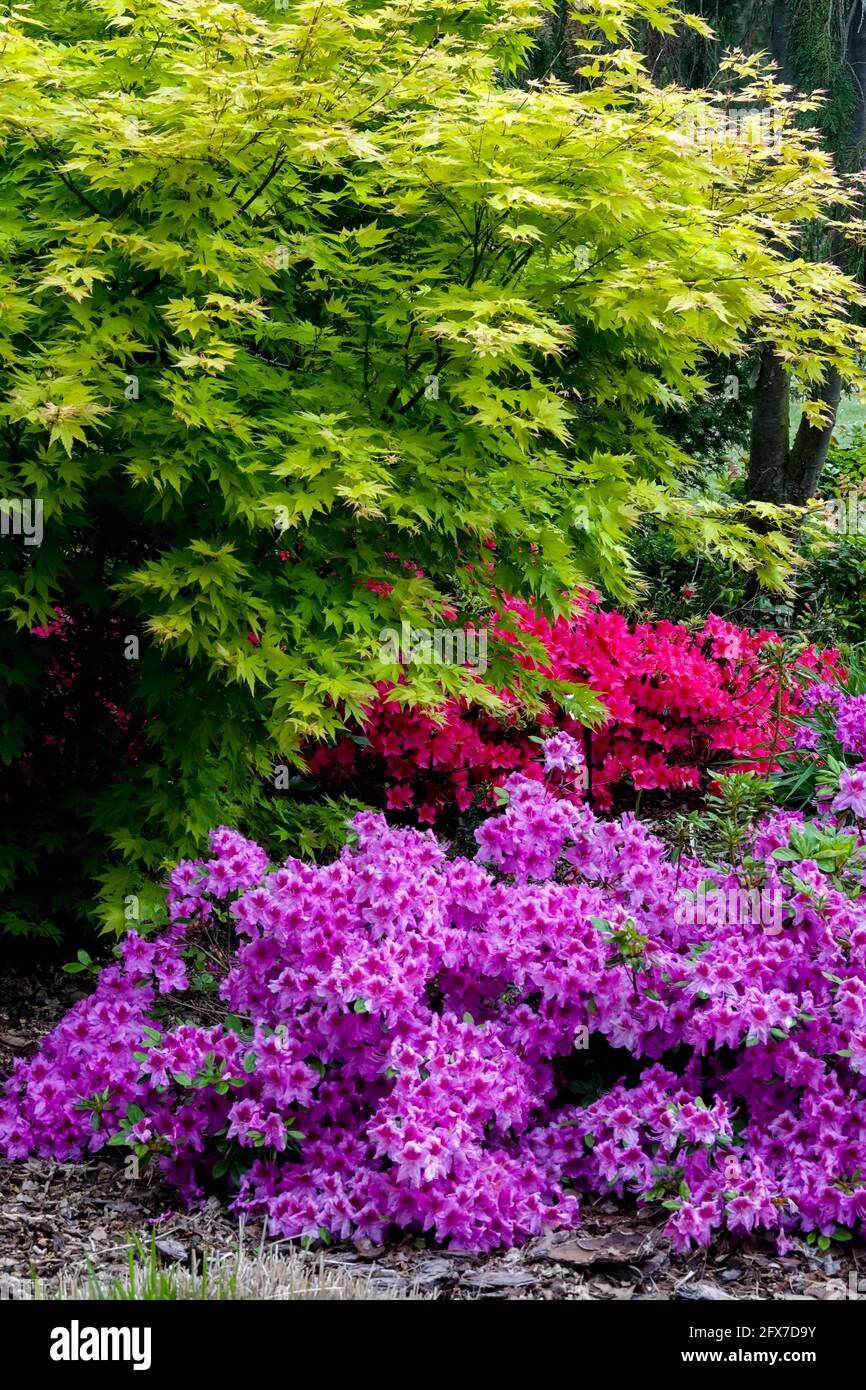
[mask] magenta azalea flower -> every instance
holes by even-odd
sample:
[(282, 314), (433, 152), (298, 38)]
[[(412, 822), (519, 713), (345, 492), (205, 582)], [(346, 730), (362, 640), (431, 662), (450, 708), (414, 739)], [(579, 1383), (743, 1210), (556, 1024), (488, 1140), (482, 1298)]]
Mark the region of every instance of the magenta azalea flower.
[(802, 725), (795, 730), (792, 741), (793, 748), (798, 751), (814, 751), (818, 749), (820, 740), (818, 730), (808, 725)]
[(858, 769), (854, 771), (843, 771), (839, 777), (839, 789), (831, 804), (831, 809), (835, 811), (850, 810), (857, 817), (866, 817), (866, 770)]
[(566, 732), (560, 732), (547, 739), (543, 745), (545, 771), (549, 771), (557, 769), (563, 772), (580, 769), (584, 763), (584, 753), (578, 741)]

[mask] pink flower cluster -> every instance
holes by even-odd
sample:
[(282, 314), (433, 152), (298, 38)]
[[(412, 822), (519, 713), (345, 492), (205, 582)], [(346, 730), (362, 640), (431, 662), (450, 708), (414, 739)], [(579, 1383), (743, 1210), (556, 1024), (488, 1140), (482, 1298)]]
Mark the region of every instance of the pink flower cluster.
[[(801, 708), (801, 687), (789, 679), (780, 693), (778, 671), (768, 655), (779, 641), (771, 631), (748, 631), (711, 614), (700, 629), (667, 621), (630, 624), (623, 614), (581, 603), (571, 618), (550, 622), (514, 599), (509, 604), (525, 630), (541, 641), (549, 655), (548, 672), (562, 680), (585, 682), (602, 698), (612, 718), (592, 739), (593, 789), (598, 806), (610, 807), (615, 789), (626, 780), (639, 790), (699, 788), (705, 784), (708, 766), (733, 761), (766, 768), (774, 750), (792, 733), (791, 715)], [(798, 657), (798, 668), (830, 672), (837, 666), (837, 653), (807, 650)]]
[(838, 684), (817, 680), (804, 692), (802, 713), (792, 741), (791, 753), (788, 759), (789, 770), (793, 767), (795, 776), (803, 764), (810, 764), (819, 781), (817, 793), (820, 803), (842, 816), (849, 813), (859, 820), (866, 819), (866, 694), (850, 694)]
[[(225, 828), (213, 833), (211, 859), (177, 866), (170, 881), (171, 926), (157, 938), (128, 935), (91, 996), (73, 1007), (31, 1061), (16, 1061), (0, 1107), (0, 1149), (7, 1157), (48, 1156), (63, 1160), (119, 1142), (155, 1159), (189, 1198), (229, 1175), (235, 1210), (267, 1218), (270, 1231), (288, 1237), (384, 1237), (399, 1228), (476, 1251), (518, 1243), (547, 1227), (575, 1227), (580, 1192), (629, 1194), (666, 1203), (674, 1243), (707, 1242), (717, 1230), (772, 1232), (783, 1248), (794, 1232), (863, 1226), (866, 1204), (866, 897), (848, 893), (814, 861), (791, 856), (791, 835), (803, 818), (778, 812), (762, 825), (752, 846), (763, 892), (779, 903), (779, 925), (677, 911), (712, 883), (725, 901), (746, 891), (736, 870), (671, 857), (634, 815), (604, 823), (588, 808), (515, 773), (504, 783), (505, 808), (480, 826), (476, 858), (452, 857), (430, 831), (390, 827), (379, 813), (358, 814), (340, 858), (321, 867), (292, 859), (271, 869), (261, 849)], [(233, 952), (221, 985), (227, 1022), (209, 1027), (178, 1021), (186, 987), (185, 959), (207, 929), (233, 934)], [(602, 1068), (610, 1077), (601, 1095), (577, 1106), (569, 1084)], [(559, 769), (579, 752), (559, 738), (547, 752)], [(853, 849), (847, 873), (862, 882), (864, 850)]]
[(866, 695), (857, 695), (843, 698), (838, 705), (836, 720), (836, 737), (843, 751), (862, 759), (866, 756)]
[[(767, 766), (792, 733), (792, 716), (801, 709), (801, 673), (779, 691), (778, 671), (766, 655), (778, 639), (768, 631), (752, 633), (712, 615), (697, 632), (682, 623), (650, 622), (631, 624), (618, 611), (602, 611), (586, 599), (577, 603), (570, 617), (550, 622), (516, 599), (503, 607), (516, 631), (500, 623), (497, 636), (514, 645), (517, 662), (531, 664), (521, 643), (527, 634), (538, 640), (546, 651), (545, 672), (560, 680), (586, 684), (602, 698), (611, 718), (591, 739), (593, 803), (606, 810), (620, 789), (681, 791), (705, 786), (708, 767), (737, 760), (744, 766)], [(309, 768), (329, 790), (347, 790), (364, 800), (432, 825), (477, 802), (489, 807), (491, 790), (515, 770), (538, 779), (544, 774), (538, 742), (514, 711), (500, 720), (462, 701), (449, 703), (439, 724), (428, 714), (386, 702), (389, 687), (382, 687), (380, 700), (369, 709), (360, 740), (350, 734), (331, 745), (309, 749)], [(580, 737), (583, 731), (564, 711), (552, 705), (536, 726), (539, 731), (558, 729)], [(830, 673), (837, 667), (837, 654), (808, 649), (798, 657), (798, 668)]]
[[(467, 811), (477, 799), (487, 807), (491, 791), (515, 771), (540, 777), (539, 749), (515, 717), (500, 719), (464, 701), (449, 701), (436, 720), (424, 711), (386, 702), (392, 686), (382, 683), (379, 700), (369, 709), (363, 726), (329, 745), (313, 745), (307, 752), (309, 768), (323, 788), (337, 792), (349, 790), (361, 800), (389, 811), (409, 813), (415, 822), (437, 825), (450, 814)], [(361, 743), (352, 735), (362, 731), (365, 742)]]

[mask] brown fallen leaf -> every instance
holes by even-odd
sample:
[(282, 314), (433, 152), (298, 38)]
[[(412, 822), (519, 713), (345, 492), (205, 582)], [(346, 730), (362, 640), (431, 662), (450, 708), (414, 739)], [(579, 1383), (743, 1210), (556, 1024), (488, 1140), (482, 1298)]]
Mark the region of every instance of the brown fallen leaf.
[(720, 1286), (707, 1282), (689, 1282), (678, 1286), (673, 1297), (682, 1300), (719, 1301), (735, 1301), (734, 1296), (724, 1290)]
[(477, 1288), (518, 1287), (526, 1287), (536, 1283), (535, 1277), (528, 1271), (517, 1269), (510, 1270), (506, 1269), (486, 1268), (466, 1273), (461, 1281), (466, 1285)]
[(635, 1297), (634, 1287), (613, 1285), (602, 1282), (589, 1285), (590, 1299), (601, 1299), (607, 1301), (632, 1301)]
[(631, 1264), (649, 1258), (653, 1252), (652, 1241), (632, 1231), (608, 1233), (598, 1237), (577, 1237), (561, 1244), (551, 1246), (545, 1257), (553, 1261), (585, 1266)]

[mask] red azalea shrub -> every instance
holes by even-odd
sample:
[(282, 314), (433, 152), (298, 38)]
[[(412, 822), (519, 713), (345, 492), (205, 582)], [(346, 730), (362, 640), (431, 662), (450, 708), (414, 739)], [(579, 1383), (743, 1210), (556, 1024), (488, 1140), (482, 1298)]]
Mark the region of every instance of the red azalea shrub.
[[(550, 657), (545, 671), (559, 680), (587, 683), (605, 702), (612, 718), (591, 736), (592, 793), (598, 807), (610, 808), (616, 792), (629, 782), (634, 789), (681, 792), (705, 785), (708, 767), (735, 761), (741, 765), (766, 768), (792, 733), (791, 716), (801, 710), (801, 683), (789, 675), (780, 692), (778, 668), (771, 653), (779, 638), (769, 631), (750, 632), (711, 614), (700, 630), (668, 621), (631, 624), (622, 614), (582, 600), (569, 618), (551, 622), (523, 603), (509, 599), (505, 609), (518, 619), (517, 634), (497, 629), (497, 635), (515, 643), (517, 661), (530, 664), (519, 644), (521, 631), (540, 640)], [(330, 745), (308, 749), (309, 769), (331, 791), (345, 791), (428, 824), (440, 823), (455, 808), (465, 812), (475, 800), (488, 807), (494, 789), (514, 770), (537, 779), (543, 774), (538, 736), (554, 728), (578, 734), (581, 726), (553, 703), (541, 718), (529, 724), (516, 708), (501, 719), (463, 701), (446, 704), (438, 720), (428, 713), (386, 701), (391, 686), (383, 684), (379, 701), (371, 707), (364, 725)], [(837, 668), (838, 654), (808, 649), (798, 656), (798, 664), (817, 672)]]
[(406, 812), (421, 823), (436, 824), (452, 809), (465, 813), (477, 798), (487, 805), (492, 787), (500, 785), (511, 772), (519, 771), (530, 777), (540, 777), (540, 750), (515, 711), (510, 720), (499, 719), (465, 701), (450, 701), (443, 711), (444, 721), (438, 724), (430, 714), (386, 701), (391, 685), (383, 683), (381, 699), (371, 709), (363, 730), (308, 751), (309, 769), (329, 788), (339, 792), (358, 785), (360, 797), (393, 812)]
[[(593, 791), (598, 805), (609, 807), (615, 790), (627, 777), (638, 790), (700, 788), (710, 766), (735, 761), (741, 765), (766, 768), (794, 731), (791, 716), (802, 711), (803, 682), (790, 676), (781, 685), (773, 648), (778, 649), (778, 636), (767, 630), (752, 632), (711, 614), (699, 630), (668, 621), (630, 624), (621, 613), (584, 605), (568, 620), (546, 621), (525, 604), (510, 603), (526, 630), (542, 641), (550, 656), (550, 673), (563, 680), (586, 682), (602, 697), (612, 719), (592, 737)], [(809, 648), (798, 656), (798, 665), (816, 671), (837, 669), (838, 653)]]

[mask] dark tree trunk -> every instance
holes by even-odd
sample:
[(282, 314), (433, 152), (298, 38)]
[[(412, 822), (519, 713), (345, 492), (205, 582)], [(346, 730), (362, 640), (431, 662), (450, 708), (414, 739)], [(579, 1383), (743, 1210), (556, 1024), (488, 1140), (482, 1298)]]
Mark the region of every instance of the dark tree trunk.
[(789, 459), (784, 500), (802, 506), (814, 495), (827, 455), (835, 423), (842, 387), (841, 377), (835, 368), (831, 368), (819, 390), (818, 397), (830, 409), (830, 416), (827, 424), (821, 427), (813, 426), (804, 414), (801, 418)]
[[(822, 427), (813, 427), (804, 415), (801, 419), (790, 455), (785, 493), (780, 500), (803, 505), (815, 492), (828, 453), (842, 391), (842, 382), (838, 372), (831, 368), (816, 395), (829, 409), (828, 423)], [(847, 36), (847, 54), (855, 86), (855, 105), (852, 112), (847, 144), (835, 151), (835, 164), (842, 174), (863, 169), (863, 142), (866, 135), (866, 8), (862, 0), (856, 0), (851, 7)], [(837, 231), (831, 238), (830, 255), (837, 265), (844, 265), (848, 248), (844, 239)]]
[(787, 69), (786, 4), (786, 0), (773, 0), (773, 5), (771, 23), (771, 50), (772, 56), (779, 68), (782, 81), (787, 83), (790, 81)]
[(778, 502), (784, 500), (788, 467), (790, 432), (790, 381), (788, 372), (771, 347), (767, 344), (762, 351), (760, 367), (753, 398), (750, 453), (747, 483), (747, 494), (751, 500)]
[[(790, 441), (790, 378), (788, 372), (769, 344), (762, 348), (760, 367), (753, 398), (750, 452), (747, 479), (747, 495), (751, 501), (784, 502), (787, 481)], [(786, 0), (772, 0), (771, 27), (771, 51), (782, 81), (789, 83), (787, 53)]]
[[(848, 37), (850, 62), (856, 90), (856, 105), (852, 121), (852, 138), (855, 147), (861, 146), (866, 135), (866, 14), (858, 0)], [(858, 148), (852, 152), (855, 156), (853, 167), (862, 167), (862, 159)]]
[[(815, 428), (803, 414), (793, 445), (789, 449), (786, 419), (789, 408), (780, 398), (788, 389), (788, 376), (769, 348), (764, 348), (754, 399), (747, 492), (750, 499), (804, 505), (815, 492), (831, 441), (843, 384), (836, 369), (830, 369), (815, 395), (828, 409), (828, 424)], [(835, 150), (835, 163), (842, 172), (862, 168), (862, 146), (866, 132), (866, 10), (861, 0), (855, 0), (850, 11), (847, 51), (858, 97), (852, 115), (847, 147)], [(771, 49), (785, 82), (792, 83), (788, 67), (786, 33), (787, 11), (786, 0), (772, 0)], [(846, 254), (843, 239), (837, 234), (831, 238), (830, 255), (840, 264)]]

